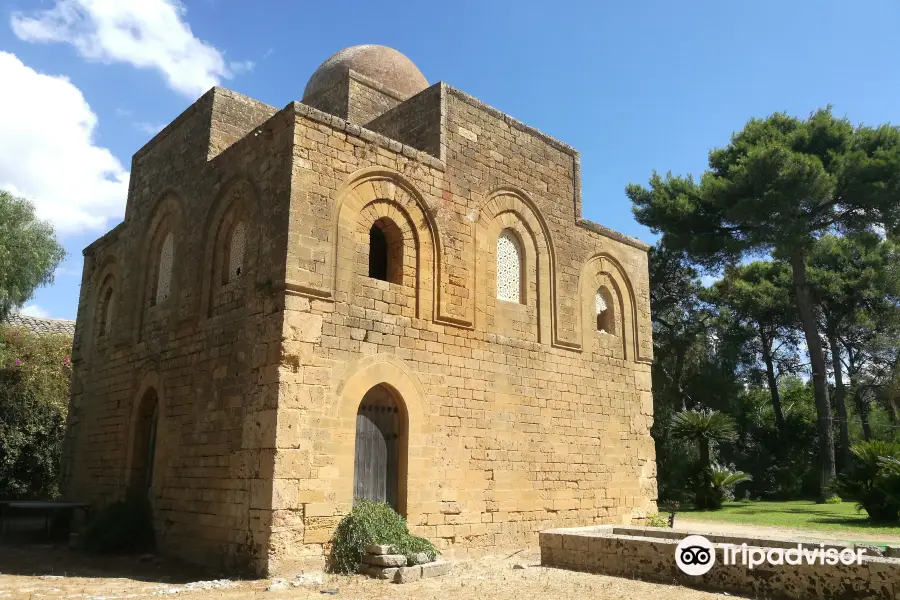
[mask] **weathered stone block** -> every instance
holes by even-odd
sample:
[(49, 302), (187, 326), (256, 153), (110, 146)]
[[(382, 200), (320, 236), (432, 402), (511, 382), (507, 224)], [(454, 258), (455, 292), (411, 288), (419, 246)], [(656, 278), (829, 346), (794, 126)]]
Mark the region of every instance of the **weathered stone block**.
[(422, 578), (436, 577), (450, 572), (453, 566), (451, 562), (445, 561), (435, 561), (421, 565), (422, 573)]
[(399, 568), (395, 567), (383, 567), (372, 565), (362, 565), (360, 571), (361, 573), (374, 578), (393, 581)]
[(418, 565), (414, 566), (400, 567), (395, 575), (394, 582), (402, 584), (405, 583), (409, 583), (417, 581), (422, 578), (422, 567)]
[(366, 553), (374, 555), (385, 555), (392, 554), (394, 548), (390, 545), (368, 544), (365, 548)]
[(361, 561), (366, 564), (387, 567), (402, 567), (407, 565), (407, 558), (403, 555), (382, 555), (364, 554)]
[(417, 553), (408, 557), (409, 565), (421, 565), (430, 562), (429, 556), (425, 553)]

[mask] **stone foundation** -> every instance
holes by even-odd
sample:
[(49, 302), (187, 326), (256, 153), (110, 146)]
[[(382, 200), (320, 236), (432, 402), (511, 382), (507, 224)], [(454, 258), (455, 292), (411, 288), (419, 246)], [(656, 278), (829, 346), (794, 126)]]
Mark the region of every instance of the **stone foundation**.
[[(747, 544), (748, 548), (775, 549), (795, 548), (800, 544), (805, 550), (820, 550), (854, 548), (852, 544), (842, 545), (835, 542), (801, 542), (785, 538), (754, 538), (718, 535), (641, 527), (596, 526), (579, 528), (552, 529), (539, 534), (542, 565), (586, 571), (670, 584), (674, 583), (694, 588), (728, 592), (756, 598), (791, 599), (821, 598), (828, 599), (900, 599), (900, 559), (870, 555), (881, 550), (870, 546), (859, 546), (867, 550), (860, 565), (828, 564), (771, 565), (763, 564), (751, 570), (743, 564), (723, 564), (724, 547)], [(716, 562), (707, 573), (697, 576), (686, 575), (676, 566), (675, 553), (677, 544), (688, 535), (703, 535), (716, 547)]]

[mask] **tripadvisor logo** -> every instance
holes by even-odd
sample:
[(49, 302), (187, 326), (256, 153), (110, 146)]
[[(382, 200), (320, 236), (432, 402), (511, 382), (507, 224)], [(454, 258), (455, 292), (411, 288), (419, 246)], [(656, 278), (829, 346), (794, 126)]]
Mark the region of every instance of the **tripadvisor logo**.
[[(796, 547), (786, 548), (772, 548), (750, 547), (745, 543), (739, 546), (731, 544), (720, 544), (724, 565), (742, 565), (751, 570), (763, 564), (774, 566), (781, 565), (799, 565), (804, 563), (810, 565), (834, 566), (840, 563), (844, 565), (861, 564), (863, 555), (866, 550), (862, 548), (826, 548), (823, 543), (816, 547), (805, 546), (798, 543)], [(709, 571), (716, 562), (715, 546), (704, 536), (690, 535), (679, 542), (675, 551), (676, 564), (683, 573), (694, 576), (702, 575)]]
[(675, 555), (676, 563), (680, 570), (689, 575), (696, 576), (704, 574), (710, 570), (715, 563), (715, 550), (711, 542), (703, 536), (695, 535), (690, 535), (683, 539), (676, 547)]

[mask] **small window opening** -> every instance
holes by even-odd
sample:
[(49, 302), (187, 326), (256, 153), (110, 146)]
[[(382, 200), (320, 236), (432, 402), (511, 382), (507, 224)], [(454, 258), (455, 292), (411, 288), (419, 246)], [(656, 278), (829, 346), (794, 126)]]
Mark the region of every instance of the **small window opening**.
[(614, 334), (614, 328), (612, 311), (609, 306), (606, 295), (602, 289), (596, 291), (595, 299), (596, 331), (610, 334)]
[(246, 229), (243, 222), (239, 222), (233, 229), (229, 245), (229, 267), (225, 283), (230, 282), (240, 277), (243, 272), (243, 262), (245, 253), (246, 239)]
[(403, 284), (403, 272), (404, 254), (403, 235), (399, 227), (391, 219), (383, 218), (375, 222), (369, 230), (369, 265), (368, 269), (369, 277), (397, 284)]
[(170, 294), (174, 255), (174, 236), (170, 231), (164, 239), (160, 252), (157, 280), (157, 284), (154, 304), (160, 304), (168, 299)]
[(504, 230), (498, 238), (496, 255), (497, 265), (496, 282), (498, 299), (517, 303), (521, 302), (522, 275), (521, 277), (522, 264), (521, 250), (515, 234), (509, 230)]
[(371, 228), (369, 234), (370, 241), (369, 264), (369, 277), (375, 278), (383, 281), (387, 281), (388, 260), (388, 244), (386, 236), (381, 227), (376, 223)]

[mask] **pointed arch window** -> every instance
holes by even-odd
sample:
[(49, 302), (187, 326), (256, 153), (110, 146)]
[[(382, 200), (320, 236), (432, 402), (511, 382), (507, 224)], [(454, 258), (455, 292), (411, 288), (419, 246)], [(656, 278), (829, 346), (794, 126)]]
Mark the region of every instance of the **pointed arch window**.
[(246, 241), (246, 228), (243, 222), (239, 222), (233, 229), (229, 245), (229, 264), (226, 282), (234, 281), (242, 275), (244, 271), (244, 260)]
[(100, 311), (101, 318), (100, 329), (100, 336), (108, 337), (112, 330), (112, 324), (114, 316), (114, 306), (115, 300), (112, 286), (108, 287), (104, 293)]
[(507, 229), (500, 233), (497, 243), (497, 299), (520, 303), (521, 299), (522, 265), (522, 254), (521, 247), (516, 236), (512, 231)]
[(171, 291), (171, 286), (174, 255), (174, 237), (172, 232), (169, 232), (164, 239), (161, 248), (160, 253), (156, 295), (155, 296), (155, 303), (160, 304), (168, 299)]

